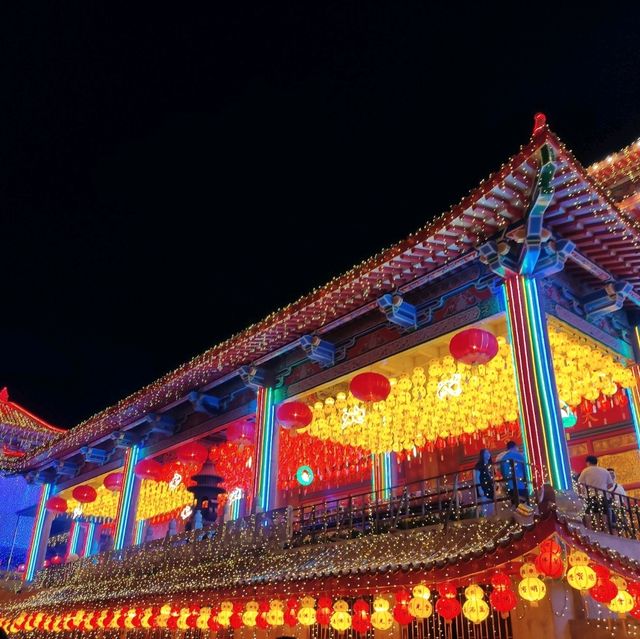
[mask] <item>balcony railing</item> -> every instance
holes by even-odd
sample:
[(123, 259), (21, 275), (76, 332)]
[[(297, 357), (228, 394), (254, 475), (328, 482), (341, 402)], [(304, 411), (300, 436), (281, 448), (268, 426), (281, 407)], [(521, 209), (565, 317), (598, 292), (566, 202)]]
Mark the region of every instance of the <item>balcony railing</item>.
[(640, 500), (608, 491), (584, 484), (576, 484), (576, 491), (581, 498), (584, 505), (584, 515), (583, 522), (586, 527), (597, 532), (601, 532), (629, 539), (640, 540)]

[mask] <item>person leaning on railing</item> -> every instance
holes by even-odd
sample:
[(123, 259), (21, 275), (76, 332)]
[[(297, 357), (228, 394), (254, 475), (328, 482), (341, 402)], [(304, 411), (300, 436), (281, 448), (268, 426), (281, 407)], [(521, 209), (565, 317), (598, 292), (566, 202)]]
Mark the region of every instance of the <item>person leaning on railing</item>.
[(501, 474), (506, 483), (507, 490), (513, 503), (517, 505), (520, 501), (529, 502), (529, 494), (526, 473), (526, 461), (524, 456), (519, 450), (517, 444), (513, 441), (509, 441), (506, 446), (506, 450), (499, 458)]
[(605, 515), (608, 521), (611, 522), (611, 498), (609, 492), (613, 487), (614, 483), (608, 470), (602, 467), (598, 466), (598, 460), (596, 456), (590, 455), (585, 458), (586, 465), (578, 477), (578, 483), (583, 484), (586, 488), (586, 515), (592, 517), (595, 515)]

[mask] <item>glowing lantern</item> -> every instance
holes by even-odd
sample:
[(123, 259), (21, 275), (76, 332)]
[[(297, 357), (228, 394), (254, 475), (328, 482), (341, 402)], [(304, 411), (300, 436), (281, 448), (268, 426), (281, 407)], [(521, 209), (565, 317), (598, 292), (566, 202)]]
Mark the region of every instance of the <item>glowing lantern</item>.
[(373, 600), (373, 606), (374, 612), (371, 616), (371, 624), (375, 629), (382, 630), (387, 630), (391, 628), (394, 620), (392, 615), (389, 611), (390, 606), (389, 601), (381, 597), (379, 597)]
[(230, 601), (222, 601), (220, 605), (220, 610), (216, 616), (216, 621), (223, 627), (228, 627), (230, 624), (230, 619), (233, 612), (233, 603)]
[(316, 623), (315, 598), (307, 596), (302, 598), (300, 602), (300, 608), (297, 614), (297, 619), (300, 624), (304, 626), (311, 626)]
[(391, 385), (388, 378), (378, 373), (370, 372), (367, 372), (356, 375), (350, 382), (349, 389), (354, 397), (364, 402), (378, 402), (386, 400), (391, 391)]
[(281, 600), (275, 599), (270, 602), (270, 608), (266, 615), (267, 623), (271, 626), (278, 627), (284, 625), (284, 604)]
[(245, 626), (251, 628), (256, 626), (256, 621), (259, 611), (259, 606), (258, 602), (254, 601), (248, 601), (245, 607), (245, 611), (242, 615), (242, 621)]
[(410, 599), (410, 595), (405, 589), (400, 589), (395, 593), (396, 605), (394, 606), (393, 613), (394, 618), (400, 625), (407, 625), (413, 621), (413, 617), (409, 611), (408, 606)]
[(331, 598), (323, 596), (319, 598), (318, 603), (318, 609), (316, 613), (316, 617), (317, 623), (324, 626), (329, 625), (330, 621), (331, 613)]
[(462, 607), (462, 612), (465, 618), (475, 624), (482, 623), (489, 615), (490, 610), (488, 605), (483, 599), (467, 599)]
[(62, 513), (66, 512), (67, 508), (67, 502), (65, 499), (58, 496), (53, 496), (48, 499), (46, 503), (46, 509), (53, 512)]
[(598, 577), (596, 584), (589, 591), (590, 596), (599, 603), (608, 604), (618, 595), (618, 589), (614, 583), (608, 578), (602, 578)]
[(623, 616), (633, 610), (635, 606), (635, 601), (632, 595), (627, 590), (618, 590), (617, 594), (607, 606), (611, 611), (621, 616)]
[(209, 629), (209, 620), (211, 616), (211, 611), (210, 607), (202, 607), (199, 612), (199, 614), (196, 623), (196, 628), (204, 631)]
[(543, 581), (536, 577), (525, 577), (518, 583), (518, 591), (520, 596), (525, 600), (531, 603), (533, 607), (537, 606), (539, 601), (545, 597), (546, 593), (546, 587)]
[(110, 474), (105, 477), (103, 481), (103, 485), (109, 490), (114, 492), (121, 490), (123, 481), (123, 472), (116, 472)]
[(51, 559), (50, 561), (51, 565), (59, 565), (63, 563), (63, 557), (59, 555), (54, 555)]
[(547, 576), (554, 578), (560, 578), (564, 573), (564, 565), (561, 554), (549, 551), (543, 551), (535, 558), (535, 565), (539, 572)]
[(461, 609), (460, 602), (455, 598), (440, 598), (436, 603), (435, 609), (437, 613), (445, 619), (445, 621), (450, 622), (460, 613)]
[(97, 497), (97, 492), (92, 486), (84, 484), (86, 485), (80, 485), (74, 488), (72, 492), (72, 495), (74, 499), (81, 503), (90, 503), (95, 501)]
[(509, 589), (500, 590), (494, 589), (489, 596), (489, 600), (492, 607), (500, 613), (502, 618), (507, 618), (511, 610), (515, 609), (517, 605), (517, 598), (514, 592)]
[(276, 416), (277, 420), (282, 427), (286, 429), (300, 429), (304, 428), (310, 424), (313, 418), (313, 414), (311, 409), (306, 403), (295, 401), (280, 404), (276, 411)]
[(486, 364), (490, 361), (497, 355), (499, 348), (498, 342), (495, 336), (491, 333), (485, 330), (476, 328), (469, 328), (458, 333), (452, 338), (449, 344), (449, 350), (454, 359), (465, 364), (472, 365)]
[(409, 600), (408, 609), (410, 614), (419, 619), (425, 619), (431, 616), (433, 609), (432, 605), (429, 600), (431, 595), (429, 588), (423, 584), (419, 584), (412, 589), (413, 598)]
[(371, 627), (370, 612), (369, 604), (364, 599), (357, 599), (353, 605), (353, 610), (352, 627), (356, 632), (365, 633)]
[(589, 565), (589, 557), (584, 552), (580, 551), (573, 551), (568, 558), (568, 562), (570, 566), (585, 566)]
[(589, 590), (595, 586), (597, 582), (597, 576), (594, 570), (590, 566), (579, 564), (577, 565), (573, 565), (567, 572), (567, 581), (572, 588), (580, 590), (583, 595)]
[(292, 628), (296, 626), (297, 624), (298, 601), (294, 598), (289, 598), (285, 604), (284, 619), (286, 625)]
[(206, 461), (209, 455), (208, 449), (204, 446), (196, 442), (191, 442), (182, 446), (176, 451), (176, 455), (179, 460), (186, 463), (193, 463), (200, 465)]
[(154, 459), (149, 458), (139, 461), (136, 465), (134, 471), (137, 477), (149, 480), (158, 481), (159, 478), (162, 472), (162, 465)]
[(352, 621), (351, 616), (348, 611), (348, 605), (346, 601), (342, 600), (337, 600), (332, 607), (334, 611), (330, 619), (330, 623), (331, 627), (340, 632), (348, 630), (351, 626)]

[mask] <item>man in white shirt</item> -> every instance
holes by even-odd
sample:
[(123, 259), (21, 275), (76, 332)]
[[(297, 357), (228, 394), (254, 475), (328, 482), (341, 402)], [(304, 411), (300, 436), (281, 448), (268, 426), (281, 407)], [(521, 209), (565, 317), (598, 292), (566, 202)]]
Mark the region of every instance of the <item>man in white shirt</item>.
[(611, 468), (607, 468), (608, 471), (611, 477), (613, 484), (611, 491), (614, 494), (624, 497), (626, 496), (626, 491), (622, 485), (617, 482), (616, 476), (615, 469)]
[(613, 486), (614, 483), (608, 470), (598, 466), (598, 459), (594, 456), (586, 456), (586, 467), (583, 469), (578, 478), (578, 482), (597, 489), (605, 491), (610, 490)]

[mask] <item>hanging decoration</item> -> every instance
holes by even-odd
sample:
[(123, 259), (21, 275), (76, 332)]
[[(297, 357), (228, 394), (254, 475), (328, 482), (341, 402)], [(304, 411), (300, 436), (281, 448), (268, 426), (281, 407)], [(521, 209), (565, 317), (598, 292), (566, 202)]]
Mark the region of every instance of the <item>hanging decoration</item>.
[[(243, 495), (253, 494), (253, 464), (255, 448), (253, 444), (245, 439), (238, 438), (212, 447), (209, 453), (209, 458), (214, 464), (216, 474), (224, 478), (220, 485), (226, 492), (218, 496), (218, 511), (223, 512), (228, 497), (235, 489), (240, 489)], [(294, 478), (292, 473), (290, 479)]]
[(177, 459), (182, 462), (195, 464), (201, 466), (209, 456), (209, 452), (207, 448), (198, 442), (190, 442), (177, 449), (176, 454)]
[(486, 620), (490, 613), (489, 605), (484, 600), (485, 594), (481, 587), (473, 583), (465, 589), (465, 594), (466, 600), (462, 607), (463, 616), (475, 624), (479, 624)]
[(449, 347), (450, 354), (457, 361), (469, 365), (474, 365), (487, 364), (498, 354), (499, 346), (497, 339), (492, 333), (483, 329), (475, 328), (469, 328), (458, 333), (450, 340)]
[(137, 477), (154, 481), (158, 481), (162, 472), (162, 464), (151, 458), (147, 458), (139, 461), (136, 465), (134, 470)]
[[(305, 432), (317, 440), (353, 447), (374, 453), (411, 451), (424, 448), (430, 451), (480, 436), (484, 439), (512, 434), (512, 428), (519, 418), (511, 351), (504, 338), (497, 337), (497, 351), (484, 363), (469, 364), (448, 355), (430, 360), (410, 371), (390, 379), (375, 373), (362, 373), (351, 380), (348, 391), (342, 391), (315, 402), (311, 408), (314, 417)], [(549, 331), (560, 398), (565, 408), (567, 428), (576, 418), (578, 405), (586, 401), (611, 401), (620, 394), (620, 389), (633, 386), (633, 374), (609, 352), (591, 342), (550, 326)], [(386, 390), (375, 390), (383, 385)]]
[(63, 513), (67, 511), (68, 505), (66, 500), (59, 496), (54, 496), (49, 498), (46, 502), (46, 509), (52, 512)]
[(533, 562), (525, 562), (519, 571), (522, 578), (518, 585), (518, 592), (521, 598), (530, 603), (534, 607), (538, 607), (538, 602), (542, 600), (546, 594), (546, 586), (543, 581), (539, 579), (539, 574), (538, 570)]
[(308, 405), (303, 402), (297, 401), (291, 401), (279, 405), (276, 411), (276, 419), (281, 426), (286, 429), (302, 429), (309, 425), (313, 418), (312, 412)]
[(457, 589), (455, 585), (450, 582), (445, 582), (438, 586), (439, 599), (436, 603), (435, 610), (447, 623), (451, 622), (461, 611), (461, 605), (457, 598)]
[(565, 572), (565, 568), (562, 557), (562, 551), (558, 543), (551, 539), (548, 539), (540, 545), (540, 552), (535, 559), (535, 565), (539, 573), (552, 578), (557, 578), (562, 576)]
[(123, 472), (114, 472), (116, 473), (111, 473), (106, 476), (103, 481), (103, 484), (106, 489), (112, 491), (117, 491), (121, 490), (123, 482)]
[(74, 499), (82, 504), (90, 503), (95, 501), (97, 497), (96, 489), (89, 485), (86, 484), (75, 487), (72, 492), (72, 496)]

